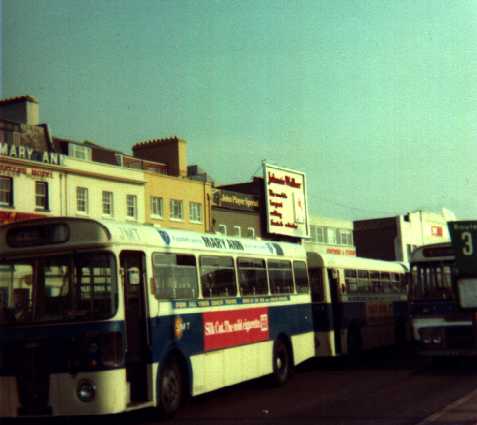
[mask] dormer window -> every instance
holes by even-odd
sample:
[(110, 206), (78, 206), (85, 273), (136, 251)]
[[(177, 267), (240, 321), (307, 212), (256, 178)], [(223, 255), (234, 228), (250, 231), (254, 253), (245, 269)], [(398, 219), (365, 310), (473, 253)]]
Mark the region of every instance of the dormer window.
[(91, 160), (91, 148), (87, 146), (71, 143), (69, 143), (68, 148), (69, 150), (68, 155), (77, 159), (86, 160)]

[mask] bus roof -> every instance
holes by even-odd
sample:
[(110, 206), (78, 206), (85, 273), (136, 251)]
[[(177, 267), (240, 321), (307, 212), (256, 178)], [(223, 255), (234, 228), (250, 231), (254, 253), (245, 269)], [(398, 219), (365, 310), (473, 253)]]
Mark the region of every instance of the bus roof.
[(318, 267), (335, 268), (341, 268), (369, 270), (384, 271), (400, 273), (408, 271), (408, 268), (404, 262), (379, 260), (362, 257), (325, 254), (321, 254), (313, 251), (307, 251), (308, 268)]
[(443, 261), (444, 260), (450, 261), (454, 260), (454, 252), (450, 242), (440, 242), (442, 243), (430, 244), (424, 245), (417, 248), (412, 252), (410, 260), (411, 263), (416, 262)]
[(161, 248), (170, 250), (179, 249), (235, 254), (300, 257), (305, 259), (305, 251), (302, 245), (290, 243), (230, 237), (215, 234), (162, 228), (151, 225), (123, 223), (112, 221), (70, 217), (55, 217), (21, 222), (0, 226), (0, 250), (6, 254), (18, 254), (32, 249), (47, 248), (60, 248), (85, 246), (122, 244)]

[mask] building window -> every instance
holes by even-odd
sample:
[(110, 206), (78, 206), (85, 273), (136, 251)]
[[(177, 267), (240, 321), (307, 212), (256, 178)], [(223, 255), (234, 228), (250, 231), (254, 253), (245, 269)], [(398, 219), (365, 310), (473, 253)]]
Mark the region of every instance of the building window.
[(84, 213), (88, 213), (88, 189), (83, 187), (77, 187), (76, 191), (77, 211), (77, 212)]
[(248, 238), (255, 239), (255, 228), (253, 227), (248, 227), (247, 230), (247, 235), (246, 237)]
[(161, 197), (153, 197), (155, 196), (151, 197), (151, 214), (154, 216), (161, 218), (163, 217), (163, 198)]
[(48, 183), (46, 182), (36, 181), (35, 184), (35, 205), (36, 209), (41, 210), (48, 210), (49, 206), (48, 199)]
[(137, 219), (137, 196), (135, 195), (127, 195), (127, 218), (133, 219)]
[(328, 239), (327, 237), (326, 228), (322, 226), (316, 226), (315, 229), (316, 233), (315, 234), (315, 241), (321, 243), (327, 243)]
[(113, 214), (113, 193), (108, 191), (103, 191), (102, 194), (102, 211), (103, 215), (110, 216), (114, 215)]
[(174, 220), (183, 220), (183, 201), (179, 200), (171, 199), (170, 202), (170, 218)]
[(309, 226), (310, 230), (310, 241), (312, 242), (316, 242), (316, 227), (315, 225), (311, 225)]
[(236, 225), (234, 225), (233, 228), (234, 232), (233, 236), (240, 237), (241, 237), (241, 227)]
[(202, 223), (202, 205), (199, 203), (194, 202), (190, 202), (189, 207), (189, 218), (191, 222), (200, 223)]
[(340, 232), (340, 236), (341, 242), (342, 245), (353, 246), (352, 231), (350, 230), (342, 229), (338, 232)]
[(225, 236), (227, 235), (227, 226), (223, 224), (219, 224), (218, 226), (217, 233)]
[(328, 227), (327, 229), (326, 227), (327, 238), (327, 242), (332, 245), (336, 245), (338, 244), (337, 235), (337, 230), (336, 228)]
[(88, 146), (80, 145), (72, 143), (69, 143), (68, 147), (69, 151), (69, 156), (79, 159), (84, 160), (91, 160), (91, 150)]
[(0, 206), (13, 207), (13, 179), (10, 177), (0, 177)]

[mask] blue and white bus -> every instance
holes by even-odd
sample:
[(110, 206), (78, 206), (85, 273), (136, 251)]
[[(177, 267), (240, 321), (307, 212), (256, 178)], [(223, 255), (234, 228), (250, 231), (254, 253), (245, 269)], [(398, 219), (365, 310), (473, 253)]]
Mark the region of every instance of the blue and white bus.
[(174, 414), (184, 398), (270, 374), (277, 384), (284, 384), (294, 366), (314, 356), (314, 342), (305, 248), (296, 244), (229, 238), (216, 235), (77, 218), (58, 217), (0, 226), (0, 417), (112, 414), (145, 407), (158, 407), (166, 415)]
[(320, 254), (319, 252), (307, 251), (312, 299), (316, 347), (316, 355), (330, 357), (346, 355), (356, 355), (365, 350), (393, 345), (406, 340), (408, 324), (407, 291), (407, 276), (408, 270), (404, 263), (379, 260), (350, 256)]

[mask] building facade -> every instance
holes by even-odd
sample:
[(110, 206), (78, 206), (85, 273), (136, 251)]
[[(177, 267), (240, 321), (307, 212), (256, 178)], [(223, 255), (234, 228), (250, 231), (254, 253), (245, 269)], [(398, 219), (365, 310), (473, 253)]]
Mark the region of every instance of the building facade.
[(221, 189), (213, 189), (212, 200), (212, 232), (237, 237), (251, 238), (253, 239), (262, 237), (261, 226), (261, 219), (259, 201), (257, 196)]
[(4, 223), (33, 218), (62, 215), (143, 223), (206, 232), (212, 229), (211, 204), (211, 182), (187, 178), (187, 142), (176, 137), (139, 143), (133, 146), (133, 155), (106, 148), (91, 142), (80, 142), (51, 136), (47, 125), (40, 125), (38, 101), (29, 95), (0, 101), (0, 223)]
[(356, 256), (356, 248), (353, 239), (353, 222), (339, 219), (316, 216), (310, 216), (310, 239), (304, 241), (305, 248), (324, 254), (343, 255)]
[(0, 101), (0, 224), (29, 219), (61, 214), (62, 208), (59, 195), (61, 190), (61, 179), (64, 157), (54, 151), (47, 125), (38, 125), (39, 118), (38, 101), (30, 96), (23, 96)]
[(440, 213), (425, 211), (416, 211), (392, 217), (380, 218), (354, 221), (354, 238), (358, 256), (388, 260), (394, 260), (408, 262), (412, 251), (417, 247), (426, 244), (437, 243), (451, 240), (450, 239), (446, 222), (456, 220), (455, 214), (444, 208)]

